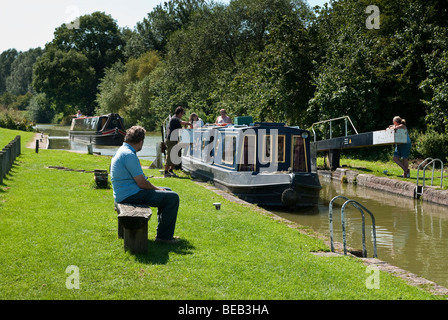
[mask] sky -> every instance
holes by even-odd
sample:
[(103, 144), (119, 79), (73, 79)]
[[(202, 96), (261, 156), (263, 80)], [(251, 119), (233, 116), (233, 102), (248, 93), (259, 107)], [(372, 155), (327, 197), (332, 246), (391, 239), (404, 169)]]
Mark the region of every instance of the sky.
[[(55, 29), (65, 23), (69, 24), (77, 17), (99, 11), (104, 12), (112, 17), (120, 27), (128, 27), (132, 29), (155, 7), (167, 0), (0, 0), (0, 53), (8, 49), (14, 48), (19, 51), (26, 51), (30, 49), (39, 47), (44, 48), (46, 43), (52, 41)], [(330, 0), (308, 0), (308, 4), (312, 7), (316, 5), (322, 5)], [(221, 0), (215, 2), (228, 3), (231, 0)]]

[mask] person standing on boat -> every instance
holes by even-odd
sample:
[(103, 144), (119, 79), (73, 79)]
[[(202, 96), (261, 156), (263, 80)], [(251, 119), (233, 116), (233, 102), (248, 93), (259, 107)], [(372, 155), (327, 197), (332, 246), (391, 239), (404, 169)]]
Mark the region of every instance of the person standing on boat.
[(173, 158), (176, 156), (172, 154), (173, 147), (178, 143), (179, 133), (183, 126), (191, 126), (190, 122), (182, 121), (182, 118), (185, 113), (184, 109), (180, 106), (175, 109), (175, 114), (170, 120), (167, 133), (166, 142), (167, 150), (164, 177), (178, 177), (173, 171), (176, 164), (173, 163)]
[[(410, 177), (409, 162), (408, 160), (410, 155), (411, 147), (411, 141), (409, 136), (407, 133), (407, 143), (403, 144), (396, 145), (393, 158), (394, 162), (398, 164), (404, 171), (403, 176), (408, 178)], [(400, 129), (407, 130), (406, 123), (405, 119), (398, 116), (393, 117), (393, 124), (387, 128), (395, 131)]]
[(216, 119), (215, 124), (230, 124), (232, 123), (231, 118), (227, 116), (226, 111), (225, 109), (221, 109), (220, 112), (220, 116)]
[(192, 113), (190, 116), (189, 121), (191, 125), (190, 126), (192, 129), (199, 128), (204, 126), (204, 123), (202, 119), (198, 117), (199, 116), (195, 113)]
[(175, 243), (179, 241), (174, 235), (179, 205), (179, 195), (168, 188), (162, 188), (154, 186), (145, 176), (136, 153), (142, 150), (146, 132), (145, 129), (139, 126), (134, 126), (127, 130), (124, 142), (113, 157), (111, 163), (111, 178), (113, 189), (113, 194), (115, 202), (119, 203), (142, 204), (158, 208), (158, 220), (157, 235), (155, 241), (169, 243)]

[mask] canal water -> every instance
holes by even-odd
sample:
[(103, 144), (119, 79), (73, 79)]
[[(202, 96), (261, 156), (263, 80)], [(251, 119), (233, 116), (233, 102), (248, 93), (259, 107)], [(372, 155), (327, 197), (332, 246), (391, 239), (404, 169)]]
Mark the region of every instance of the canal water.
[[(49, 137), (49, 149), (71, 150), (74, 151), (87, 152), (87, 143), (69, 139), (69, 126), (63, 126), (39, 124), (35, 128), (40, 132), (41, 132)], [(156, 156), (156, 144), (162, 141), (161, 134), (151, 133), (147, 133), (144, 143), (143, 149), (138, 154), (139, 159), (155, 161)], [(107, 156), (113, 156), (119, 147), (120, 146), (109, 146), (93, 145), (93, 152), (97, 152)]]
[[(379, 259), (448, 288), (448, 208), (443, 206), (392, 194), (382, 191), (349, 184), (344, 184), (337, 180), (329, 181), (320, 176), (321, 183), (323, 187), (317, 208), (300, 209), (293, 212), (274, 212), (279, 216), (304, 226), (308, 226), (313, 230), (328, 237), (330, 236), (329, 225), (329, 202), (336, 196), (342, 195), (352, 200), (358, 201), (374, 215), (375, 221), (377, 244), (377, 254)], [(360, 211), (349, 204), (345, 210), (346, 224), (347, 246), (362, 251), (362, 220)], [(335, 242), (343, 243), (341, 220), (341, 210), (345, 199), (337, 199), (333, 205), (333, 225)], [(365, 221), (367, 256), (373, 258), (373, 240), (371, 228), (372, 224), (370, 216), (365, 211)]]
[[(448, 208), (444, 206), (433, 204), (364, 187), (344, 184), (339, 181), (327, 181), (322, 176), (320, 180), (323, 187), (320, 194), (320, 199), (317, 207), (299, 209), (293, 212), (285, 211), (275, 213), (284, 218), (310, 228), (319, 233), (329, 237), (329, 221), (328, 217), (329, 203), (335, 196), (342, 195), (350, 199), (357, 201), (373, 213), (375, 218), (378, 258), (426, 279), (433, 281), (444, 287), (448, 287)], [(79, 151), (88, 151), (85, 143), (75, 142), (68, 139), (68, 126), (38, 125), (37, 129), (48, 135), (51, 149), (59, 149)], [(346, 221), (347, 246), (356, 249), (362, 250), (362, 222), (360, 212), (352, 206), (347, 206), (345, 211)], [(148, 133), (142, 151), (138, 153), (139, 159), (154, 160), (156, 153), (156, 144), (162, 140), (160, 134)], [(333, 217), (334, 241), (342, 244), (341, 208), (345, 200), (339, 198), (333, 205)], [(366, 244), (368, 257), (373, 257), (373, 240), (371, 234), (371, 217), (366, 213)], [(113, 155), (119, 147), (101, 146), (94, 145), (94, 152), (99, 152), (103, 155)]]

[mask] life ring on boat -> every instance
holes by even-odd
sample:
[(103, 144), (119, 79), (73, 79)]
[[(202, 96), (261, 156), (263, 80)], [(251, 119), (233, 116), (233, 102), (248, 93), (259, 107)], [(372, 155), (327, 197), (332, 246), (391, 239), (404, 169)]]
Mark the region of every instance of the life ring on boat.
[(295, 206), (298, 200), (298, 196), (297, 192), (293, 189), (292, 188), (288, 188), (284, 190), (281, 197), (281, 200), (283, 204), (289, 207), (291, 207)]
[(217, 126), (222, 126), (223, 127), (228, 125), (228, 123), (220, 123), (218, 124), (214, 124)]

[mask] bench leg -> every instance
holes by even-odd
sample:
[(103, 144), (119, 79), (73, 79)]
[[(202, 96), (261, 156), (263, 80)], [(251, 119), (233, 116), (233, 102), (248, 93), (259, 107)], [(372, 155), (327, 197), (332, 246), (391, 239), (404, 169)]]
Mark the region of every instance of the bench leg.
[(133, 254), (146, 254), (148, 250), (148, 227), (147, 222), (142, 228), (138, 229), (128, 229), (124, 228), (124, 247), (125, 251), (129, 251)]
[(119, 239), (123, 239), (124, 237), (124, 229), (119, 219), (117, 219), (118, 221), (118, 237)]

